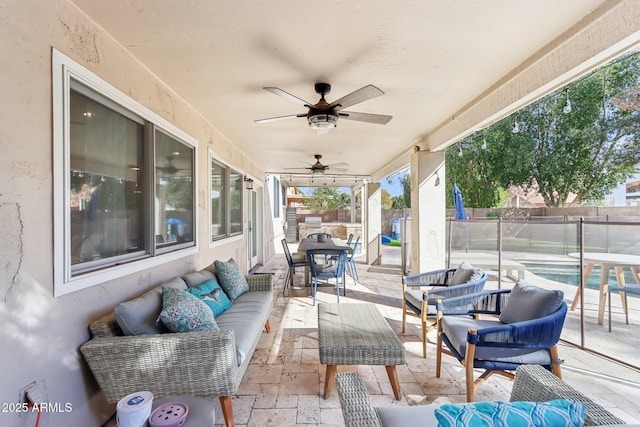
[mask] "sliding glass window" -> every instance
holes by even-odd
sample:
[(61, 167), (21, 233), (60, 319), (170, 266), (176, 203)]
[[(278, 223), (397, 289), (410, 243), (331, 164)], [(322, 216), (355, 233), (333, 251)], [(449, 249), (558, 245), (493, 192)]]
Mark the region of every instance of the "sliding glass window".
[(239, 172), (230, 167), (223, 164), (210, 156), (210, 169), (211, 181), (210, 188), (211, 220), (210, 229), (211, 241), (217, 240), (243, 233), (243, 194), (244, 176)]
[(55, 295), (62, 295), (158, 264), (160, 260), (148, 263), (160, 255), (187, 251), (193, 254), (195, 247), (194, 231), (195, 217), (195, 140), (126, 96), (61, 54), (54, 52), (54, 171)]

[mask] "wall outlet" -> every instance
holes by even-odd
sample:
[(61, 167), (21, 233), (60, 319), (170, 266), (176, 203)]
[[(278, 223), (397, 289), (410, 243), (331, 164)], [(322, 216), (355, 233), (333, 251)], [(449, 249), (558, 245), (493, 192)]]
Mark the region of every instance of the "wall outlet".
[(22, 388), (19, 392), (19, 396), (18, 403), (27, 403), (31, 401), (27, 398), (27, 392), (35, 387), (36, 387), (36, 382), (34, 381)]

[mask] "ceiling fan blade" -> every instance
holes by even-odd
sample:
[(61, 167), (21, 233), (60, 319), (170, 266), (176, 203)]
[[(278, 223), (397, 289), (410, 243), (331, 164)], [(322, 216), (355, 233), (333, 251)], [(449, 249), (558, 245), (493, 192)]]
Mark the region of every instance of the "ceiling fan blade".
[(351, 106), (365, 101), (379, 96), (384, 95), (384, 92), (378, 88), (370, 84), (359, 89), (351, 93), (346, 95), (330, 104), (330, 108), (336, 107), (337, 110), (350, 107)]
[(255, 120), (255, 123), (268, 123), (281, 120), (292, 118), (302, 117), (306, 117), (306, 114), (293, 114), (295, 115), (290, 115), (274, 117), (262, 119)]
[(263, 89), (271, 92), (281, 97), (289, 100), (297, 104), (304, 106), (314, 105), (310, 103), (287, 92), (279, 88), (275, 87), (263, 87)]
[(393, 116), (376, 114), (346, 111), (341, 111), (339, 114), (340, 118), (344, 119), (364, 122), (383, 125), (387, 124), (391, 120)]
[(302, 167), (288, 167), (282, 169), (284, 170), (308, 170), (312, 168)]

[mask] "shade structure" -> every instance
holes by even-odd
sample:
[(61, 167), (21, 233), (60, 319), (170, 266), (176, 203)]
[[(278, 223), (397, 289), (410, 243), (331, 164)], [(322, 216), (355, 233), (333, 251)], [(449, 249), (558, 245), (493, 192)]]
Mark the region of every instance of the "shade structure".
[(453, 190), (453, 196), (456, 213), (455, 220), (466, 220), (467, 216), (464, 207), (463, 199), (461, 191), (455, 184)]

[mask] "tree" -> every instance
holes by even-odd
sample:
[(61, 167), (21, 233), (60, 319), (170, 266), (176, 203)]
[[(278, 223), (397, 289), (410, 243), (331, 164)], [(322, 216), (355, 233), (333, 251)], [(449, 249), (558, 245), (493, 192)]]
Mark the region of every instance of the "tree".
[(391, 209), (402, 209), (407, 208), (404, 195), (399, 195), (398, 196), (394, 196), (391, 198), (392, 206), (391, 204)]
[(407, 172), (404, 176), (400, 178), (400, 183), (402, 184), (403, 188), (403, 193), (404, 203), (406, 208), (410, 208), (411, 206), (411, 179), (410, 172)]
[[(499, 189), (514, 185), (536, 189), (542, 196), (548, 206), (564, 206), (571, 194), (577, 195), (573, 203), (599, 201), (605, 194), (632, 175), (640, 159), (640, 144), (638, 140), (640, 127), (640, 115), (634, 100), (640, 80), (640, 55), (634, 52), (566, 86), (564, 90), (552, 93), (484, 130), (468, 137), (447, 151), (448, 187), (457, 182), (463, 191), (467, 205), (475, 207), (487, 207), (499, 199)], [(567, 113), (563, 111), (568, 98), (572, 110)], [(516, 122), (520, 131), (513, 134), (512, 129)], [(484, 139), (487, 145), (486, 151), (481, 148)], [(462, 148), (462, 156), (457, 156), (458, 148)]]
[(387, 210), (392, 208), (392, 199), (390, 194), (389, 191), (383, 188), (381, 191), (381, 203), (382, 209), (386, 209)]
[(340, 192), (337, 188), (329, 187), (318, 187), (313, 190), (312, 197), (308, 200), (309, 208), (319, 210), (348, 209), (351, 205), (351, 198), (350, 194)]

